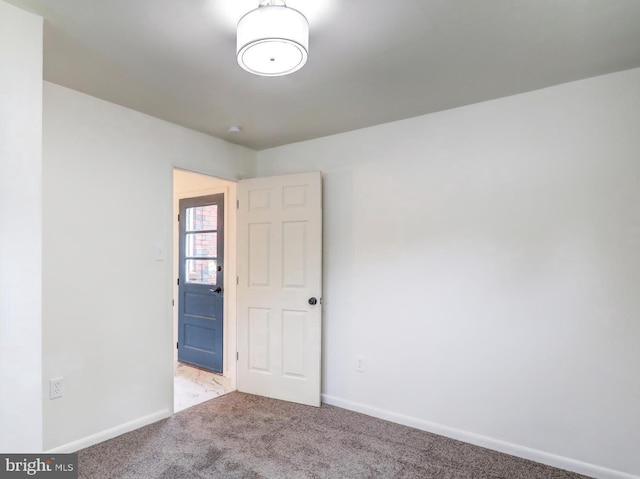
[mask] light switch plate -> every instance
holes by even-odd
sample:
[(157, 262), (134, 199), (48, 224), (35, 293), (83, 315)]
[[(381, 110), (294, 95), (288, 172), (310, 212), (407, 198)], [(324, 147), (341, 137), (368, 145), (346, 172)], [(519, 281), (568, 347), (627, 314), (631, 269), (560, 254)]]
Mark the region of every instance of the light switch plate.
[(158, 261), (165, 261), (166, 257), (165, 248), (163, 244), (159, 242), (157, 242), (155, 246), (155, 260)]

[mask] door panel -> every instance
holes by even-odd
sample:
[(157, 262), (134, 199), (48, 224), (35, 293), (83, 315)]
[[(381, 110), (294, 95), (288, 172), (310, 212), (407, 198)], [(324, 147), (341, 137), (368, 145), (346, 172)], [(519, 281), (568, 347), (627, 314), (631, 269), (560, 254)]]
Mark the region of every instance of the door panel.
[(214, 372), (223, 373), (223, 299), (224, 293), (221, 288), (223, 284), (224, 230), (224, 195), (219, 194), (180, 200), (179, 292), (178, 351), (178, 361), (194, 365)]
[(270, 323), (270, 310), (263, 308), (248, 308), (248, 350), (249, 358), (248, 369), (254, 372), (271, 373), (270, 362), (270, 343), (269, 339)]
[(249, 267), (248, 274), (249, 283), (251, 287), (269, 287), (271, 278), (270, 267), (271, 255), (270, 257), (271, 249), (270, 243), (271, 237), (271, 225), (262, 223), (254, 223), (248, 225), (248, 263)]
[(283, 283), (283, 288), (304, 288), (306, 284), (305, 277), (307, 236), (306, 232), (307, 228), (307, 223), (303, 221), (297, 221), (293, 222), (284, 222), (282, 239), (283, 243), (283, 263), (282, 267)]
[[(315, 406), (320, 406), (321, 324), (321, 238), (322, 234), (321, 191), (321, 173), (310, 173), (244, 180), (238, 183), (239, 202), (238, 217), (238, 390)], [(309, 304), (312, 297), (317, 298), (317, 303)]]

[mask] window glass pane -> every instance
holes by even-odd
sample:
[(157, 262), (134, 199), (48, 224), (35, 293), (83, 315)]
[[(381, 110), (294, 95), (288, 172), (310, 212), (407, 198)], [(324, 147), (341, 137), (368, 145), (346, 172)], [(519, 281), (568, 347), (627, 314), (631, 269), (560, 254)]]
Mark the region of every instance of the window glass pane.
[(218, 205), (210, 205), (206, 206), (191, 207), (186, 209), (186, 231), (217, 230), (217, 218), (218, 210), (217, 212)]
[(185, 256), (194, 256), (217, 257), (217, 233), (188, 233), (186, 236), (186, 243)]
[(216, 272), (217, 260), (199, 260), (187, 259), (185, 265), (187, 282), (191, 283), (216, 284)]

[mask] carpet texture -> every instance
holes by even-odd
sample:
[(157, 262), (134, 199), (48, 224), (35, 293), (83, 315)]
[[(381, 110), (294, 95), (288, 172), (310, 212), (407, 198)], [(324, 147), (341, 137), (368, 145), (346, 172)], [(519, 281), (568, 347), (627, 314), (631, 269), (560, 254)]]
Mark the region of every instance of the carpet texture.
[(518, 479), (522, 478), (575, 479), (586, 477), (461, 442), (331, 406), (315, 408), (234, 392), (178, 413), (172, 417), (83, 450), (79, 451), (79, 478), (84, 479), (203, 479), (207, 478), (254, 479), (371, 479), (375, 478), (394, 479)]

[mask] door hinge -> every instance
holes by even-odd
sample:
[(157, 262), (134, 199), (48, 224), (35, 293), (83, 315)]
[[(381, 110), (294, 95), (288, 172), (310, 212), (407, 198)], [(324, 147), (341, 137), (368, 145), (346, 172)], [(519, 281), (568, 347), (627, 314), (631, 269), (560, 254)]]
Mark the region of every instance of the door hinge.
[(239, 209), (239, 200), (237, 200), (237, 209)]
[(177, 285), (179, 285), (179, 277), (177, 280)]
[(179, 342), (176, 342), (176, 348), (179, 349)]
[(179, 223), (180, 219), (180, 214), (178, 214), (177, 216), (177, 220)]
[(172, 306), (175, 306), (175, 301), (176, 300), (172, 299)]
[(239, 285), (239, 276), (237, 276), (236, 279), (236, 285)]
[(239, 361), (239, 352), (237, 352), (236, 355), (236, 360)]

